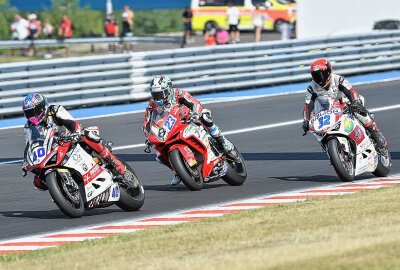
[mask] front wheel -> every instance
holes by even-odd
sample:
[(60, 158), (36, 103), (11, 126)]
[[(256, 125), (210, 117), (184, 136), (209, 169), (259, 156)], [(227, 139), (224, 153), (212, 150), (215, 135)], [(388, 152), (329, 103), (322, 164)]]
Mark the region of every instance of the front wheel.
[(227, 172), (222, 178), (224, 181), (230, 185), (235, 186), (242, 185), (245, 181), (247, 177), (247, 172), (246, 165), (244, 159), (241, 154), (236, 147), (235, 145), (234, 148), (229, 154), (236, 158), (232, 159), (229, 157), (227, 157), (227, 161), (228, 165)]
[(387, 147), (384, 154), (382, 154), (378, 152), (378, 164), (376, 170), (372, 173), (376, 176), (379, 177), (383, 177), (387, 176), (390, 172), (392, 163), (391, 162), (391, 156), (389, 151)]
[(119, 183), (120, 191), (120, 200), (116, 204), (117, 206), (126, 211), (136, 211), (140, 209), (144, 203), (145, 198), (144, 189), (142, 184), (131, 167), (125, 162), (121, 161), (126, 167), (126, 171), (124, 175), (124, 179)]
[(194, 169), (189, 166), (189, 165), (183, 157), (180, 152), (179, 149), (173, 149), (169, 154), (170, 163), (186, 187), (193, 191), (201, 190), (203, 187), (203, 178), (200, 171), (199, 171), (198, 167)]
[(56, 204), (63, 213), (67, 216), (73, 218), (78, 218), (82, 216), (84, 212), (84, 205), (82, 197), (79, 188), (78, 184), (71, 177), (70, 183), (68, 183), (59, 176), (55, 170), (46, 176), (46, 180), (47, 186), (51, 196)]
[(355, 174), (354, 158), (351, 153), (347, 153), (344, 148), (342, 144), (340, 143), (336, 137), (333, 137), (327, 141), (327, 149), (330, 160), (336, 172), (342, 181), (346, 182), (354, 180)]

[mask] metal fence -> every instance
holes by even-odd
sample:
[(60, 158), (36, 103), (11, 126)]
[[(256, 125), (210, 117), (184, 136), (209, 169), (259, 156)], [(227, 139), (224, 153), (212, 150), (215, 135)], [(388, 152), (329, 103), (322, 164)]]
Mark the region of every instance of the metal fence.
[(50, 102), (56, 102), (69, 107), (82, 107), (131, 102), (149, 98), (148, 84), (155, 75), (166, 74), (171, 76), (175, 85), (195, 93), (244, 89), (309, 80), (308, 68), (313, 58), (326, 57), (333, 61), (335, 72), (346, 75), (400, 69), (400, 31), (392, 31), (368, 34), (315, 39), (265, 42), (179, 49), (137, 53), (52, 60), (44, 60), (21, 63), (0, 64), (0, 117), (21, 114), (21, 102), (27, 93), (37, 91), (46, 94)]

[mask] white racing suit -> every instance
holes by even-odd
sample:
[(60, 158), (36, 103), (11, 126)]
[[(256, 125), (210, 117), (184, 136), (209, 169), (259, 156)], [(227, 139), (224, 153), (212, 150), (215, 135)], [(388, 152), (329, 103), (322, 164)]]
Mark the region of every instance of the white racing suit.
[(354, 113), (354, 115), (371, 134), (372, 138), (377, 144), (379, 148), (384, 148), (386, 145), (386, 140), (380, 132), (376, 123), (364, 106), (362, 98), (353, 86), (342, 76), (333, 73), (331, 80), (327, 89), (318, 85), (312, 80), (306, 91), (305, 103), (303, 110), (303, 120), (309, 122), (311, 112), (313, 111), (317, 114), (321, 111), (329, 109), (332, 103), (333, 102), (337, 102), (341, 105), (348, 104), (357, 104), (359, 108), (358, 112)]

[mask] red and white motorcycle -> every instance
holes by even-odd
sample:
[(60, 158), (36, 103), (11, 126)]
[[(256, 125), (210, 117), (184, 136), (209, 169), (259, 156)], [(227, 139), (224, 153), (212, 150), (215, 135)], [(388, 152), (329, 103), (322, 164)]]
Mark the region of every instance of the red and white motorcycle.
[(74, 218), (81, 217), (86, 209), (105, 207), (115, 204), (126, 211), (135, 211), (140, 209), (144, 202), (144, 190), (141, 183), (130, 166), (126, 163), (122, 161), (126, 167), (126, 173), (120, 179), (114, 178), (113, 172), (106, 162), (99, 157), (92, 151), (84, 149), (79, 142), (80, 134), (74, 133), (70, 133), (64, 134), (60, 137), (56, 136), (54, 128), (45, 128), (41, 126), (31, 126), (28, 130), (29, 142), (25, 156), (25, 160), (27, 163), (26, 170), (41, 176), (45, 181), (51, 196), (59, 208), (66, 216)]
[(363, 126), (354, 116), (349, 105), (343, 109), (337, 108), (333, 108), (328, 110), (324, 110), (315, 115), (310, 121), (310, 131), (317, 139), (320, 143), (324, 151), (326, 151), (331, 162), (336, 172), (342, 181), (352, 181), (357, 176), (366, 173), (372, 173), (377, 176), (382, 177), (387, 176), (391, 169), (391, 158), (389, 150), (387, 148), (383, 151), (377, 151), (378, 147), (370, 137), (369, 133)]
[[(172, 169), (177, 173), (184, 184), (191, 190), (201, 190), (204, 182), (210, 182), (215, 181), (221, 178), (230, 185), (240, 185), (244, 183), (247, 177), (246, 165), (242, 156), (235, 146), (228, 156), (218, 147), (216, 142), (205, 129), (197, 120), (190, 118), (189, 109), (184, 106), (175, 105), (167, 110), (152, 115), (150, 126), (149, 143), (154, 146), (160, 155), (160, 159), (165, 160)], [(150, 153), (149, 145), (144, 152)]]

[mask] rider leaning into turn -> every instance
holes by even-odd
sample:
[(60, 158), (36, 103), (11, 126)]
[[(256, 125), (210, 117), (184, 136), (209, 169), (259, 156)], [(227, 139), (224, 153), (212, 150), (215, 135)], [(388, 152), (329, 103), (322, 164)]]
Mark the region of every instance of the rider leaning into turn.
[(370, 133), (372, 138), (380, 149), (386, 148), (386, 140), (380, 132), (376, 123), (368, 111), (364, 106), (359, 94), (353, 86), (342, 76), (332, 73), (332, 67), (328, 60), (324, 59), (318, 59), (311, 64), (310, 71), (313, 79), (307, 89), (306, 94), (303, 112), (303, 129), (306, 133), (309, 129), (310, 113), (315, 109), (316, 113), (328, 108), (330, 99), (337, 100), (342, 104), (347, 103), (346, 98), (348, 99), (356, 117)]
[[(214, 122), (211, 116), (211, 111), (207, 109), (204, 109), (201, 103), (187, 92), (177, 88), (173, 88), (172, 81), (168, 76), (157, 76), (150, 82), (150, 90), (152, 97), (149, 102), (145, 112), (145, 116), (143, 124), (143, 130), (146, 137), (149, 137), (150, 127), (150, 120), (154, 113), (160, 113), (171, 108), (174, 104), (181, 104), (189, 108), (190, 110), (191, 117), (199, 120), (209, 133), (217, 142), (222, 149), (227, 153), (231, 151), (233, 146), (222, 134), (221, 130)], [(181, 181), (178, 175), (175, 175), (171, 181), (171, 185), (177, 185)], [(169, 162), (164, 160), (158, 155), (157, 160), (170, 168)]]
[[(81, 133), (81, 126), (62, 105), (48, 105), (47, 98), (38, 93), (30, 93), (24, 100), (22, 108), (27, 119), (27, 122), (24, 127), (26, 144), (25, 153), (27, 150), (29, 139), (28, 128), (33, 125), (36, 126), (51, 127), (55, 127), (59, 133), (63, 131), (63, 127), (70, 132), (76, 133)], [(95, 133), (88, 130), (84, 130), (81, 136), (81, 140), (93, 150), (111, 166), (115, 169), (116, 174), (123, 175), (125, 172), (125, 167), (110, 151), (103, 143), (102, 139)], [(46, 184), (43, 180), (41, 175), (35, 175), (33, 183), (38, 189), (47, 190)], [(26, 161), (22, 164), (24, 170), (27, 164)]]

